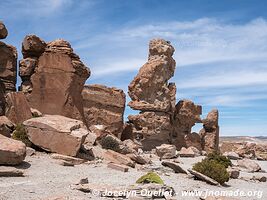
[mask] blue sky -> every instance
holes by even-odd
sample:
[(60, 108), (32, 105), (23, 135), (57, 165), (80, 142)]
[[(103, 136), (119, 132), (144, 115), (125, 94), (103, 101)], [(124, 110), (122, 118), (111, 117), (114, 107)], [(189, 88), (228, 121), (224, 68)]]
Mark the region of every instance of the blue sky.
[[(203, 118), (211, 108), (218, 108), (220, 112), (221, 135), (267, 135), (267, 5), (266, 1), (248, 0), (226, 0), (222, 1), (208, 0), (119, 0), (24, 0), (0, 0), (0, 19), (4, 21), (9, 31), (9, 37), (4, 41), (17, 47), (21, 52), (21, 42), (26, 34), (35, 34), (47, 41), (62, 38), (70, 41), (75, 51), (92, 71), (92, 75), (86, 83), (90, 84), (97, 83), (120, 88), (127, 92), (127, 86), (136, 74), (138, 70), (147, 60), (148, 44), (150, 39), (160, 37), (171, 41), (176, 50), (174, 57), (177, 63), (175, 77), (171, 80), (177, 84), (177, 99), (192, 99), (195, 103), (203, 105)], [(136, 112), (127, 107), (126, 115)], [(195, 130), (199, 129), (198, 125)]]

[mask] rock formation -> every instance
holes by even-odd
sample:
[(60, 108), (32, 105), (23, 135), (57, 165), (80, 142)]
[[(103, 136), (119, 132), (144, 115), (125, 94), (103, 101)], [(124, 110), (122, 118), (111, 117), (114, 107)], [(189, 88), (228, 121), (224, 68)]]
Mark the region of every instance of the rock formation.
[[(8, 45), (2, 42), (0, 42), (0, 116), (5, 114), (5, 94), (6, 94), (11, 91), (16, 91), (17, 68), (17, 52), (16, 48), (10, 45)], [(8, 36), (8, 32), (4, 24), (0, 20), (0, 39), (4, 39)]]
[(175, 67), (175, 61), (172, 57), (175, 49), (166, 40), (159, 39), (150, 40), (148, 62), (141, 67), (138, 74), (130, 84), (128, 88), (129, 92), (128, 93), (132, 100), (128, 105), (133, 109), (141, 111), (139, 115), (131, 115), (128, 117), (129, 121), (132, 125), (132, 136), (143, 144), (143, 148), (148, 150), (164, 143), (169, 143), (170, 135), (172, 131), (171, 120), (172, 111), (175, 104), (175, 100), (176, 88), (174, 83), (168, 83), (168, 80), (174, 75)]
[(23, 123), (26, 129), (26, 131), (30, 141), (35, 145), (43, 149), (48, 151), (70, 156), (76, 156), (78, 152), (88, 133), (88, 132), (82, 121), (76, 120), (61, 116), (57, 115), (46, 115), (43, 117), (33, 118), (28, 120)]
[(86, 85), (83, 89), (82, 94), (83, 100), (83, 104), (85, 119), (86, 123), (89, 127), (93, 125), (102, 125), (106, 126), (106, 130), (116, 136), (120, 136), (123, 129), (123, 116), (125, 108), (125, 104), (126, 98), (123, 90), (118, 89), (114, 88), (110, 88), (102, 85)]
[(16, 48), (10, 45), (8, 45), (2, 42), (0, 42), (0, 82), (2, 82), (4, 84), (5, 88), (5, 93), (7, 93), (11, 91), (16, 91), (16, 84), (17, 74), (16, 76), (17, 70), (17, 52)]
[(176, 64), (172, 56), (174, 52), (174, 48), (170, 44), (170, 42), (160, 39), (155, 39), (150, 41), (149, 47), (149, 51), (148, 62), (141, 67), (138, 74), (130, 84), (128, 88), (129, 92), (128, 93), (132, 100), (129, 105), (132, 109), (144, 111), (149, 111), (170, 112), (172, 108), (175, 103), (175, 98), (176, 88), (174, 83), (168, 83), (168, 81), (174, 74)]
[(213, 109), (207, 116), (206, 119), (203, 120), (203, 128), (200, 132), (201, 137), (202, 141), (202, 148), (207, 152), (211, 152), (220, 150), (219, 149), (219, 127), (218, 122), (219, 114), (217, 109)]
[(26, 36), (22, 44), (22, 51), (24, 59), (20, 61), (20, 75), (22, 79), (22, 83), (20, 89), (24, 92), (31, 107), (36, 109), (45, 114), (52, 114), (61, 115), (80, 120), (84, 120), (81, 91), (82, 93), (83, 86), (91, 71), (81, 62), (78, 56), (73, 51), (70, 44), (66, 41), (59, 39), (46, 44), (43, 40), (34, 35)]
[(149, 150), (164, 143), (171, 143), (175, 145), (179, 151), (182, 147), (188, 147), (193, 146), (201, 150), (201, 137), (197, 134), (191, 133), (191, 130), (195, 123), (201, 123), (202, 107), (188, 100), (181, 100), (176, 105), (176, 87), (174, 83), (168, 83), (168, 80), (174, 75), (175, 65), (175, 61), (172, 57), (174, 49), (167, 41), (160, 39), (153, 39), (149, 45), (149, 55), (148, 62), (141, 67), (138, 74), (130, 84), (128, 93), (132, 100), (128, 105), (133, 109), (142, 111), (137, 115), (132, 115), (128, 116), (129, 122), (126, 123), (124, 130), (122, 134), (122, 139), (134, 139), (142, 143), (144, 150)]
[(175, 107), (173, 118), (173, 122), (174, 130), (172, 136), (172, 143), (175, 144), (178, 149), (182, 149), (180, 148), (185, 147), (193, 146), (201, 150), (201, 145), (200, 138), (198, 135), (194, 134), (191, 133), (191, 130), (195, 123), (200, 123), (201, 121), (200, 115), (202, 114), (202, 107), (198, 105), (195, 105), (192, 101), (186, 100), (180, 100)]

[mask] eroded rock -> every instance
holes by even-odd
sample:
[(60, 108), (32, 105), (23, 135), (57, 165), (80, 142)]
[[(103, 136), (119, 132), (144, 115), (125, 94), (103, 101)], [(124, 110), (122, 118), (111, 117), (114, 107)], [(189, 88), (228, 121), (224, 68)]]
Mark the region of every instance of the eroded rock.
[(83, 102), (81, 93), (86, 79), (90, 76), (90, 71), (80, 60), (78, 56), (73, 51), (70, 44), (66, 41), (60, 39), (47, 43), (47, 44), (35, 35), (30, 35), (25, 37), (22, 46), (22, 52), (24, 56), (24, 59), (20, 61), (20, 75), (23, 81), (20, 88), (25, 94), (30, 105), (30, 107), (38, 110), (44, 114), (60, 115), (84, 121), (85, 122), (83, 111)]
[(123, 117), (125, 106), (126, 97), (125, 96), (124, 91), (116, 88), (110, 88), (103, 85), (86, 85), (83, 89), (82, 94), (84, 110), (85, 118), (87, 124), (91, 126), (92, 125), (105, 125), (108, 131), (116, 136), (120, 136), (123, 129)]
[(212, 152), (218, 152), (219, 150), (219, 127), (218, 123), (219, 115), (218, 110), (214, 109), (207, 115), (206, 119), (203, 120), (203, 128), (200, 132), (200, 133), (202, 140), (202, 147), (205, 151), (209, 153)]

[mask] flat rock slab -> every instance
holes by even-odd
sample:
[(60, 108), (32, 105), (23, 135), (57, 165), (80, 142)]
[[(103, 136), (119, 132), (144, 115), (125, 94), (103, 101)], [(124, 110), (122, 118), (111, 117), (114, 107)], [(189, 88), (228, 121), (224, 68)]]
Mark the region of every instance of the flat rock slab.
[(78, 165), (83, 163), (87, 161), (83, 159), (82, 159), (69, 156), (58, 154), (51, 154), (51, 157), (54, 159), (65, 161), (64, 163), (69, 163), (73, 165)]
[(188, 174), (187, 171), (180, 166), (176, 163), (168, 161), (164, 161), (163, 160), (162, 165), (170, 168), (174, 170), (176, 174), (177, 173), (181, 173)]
[(216, 181), (205, 175), (198, 172), (194, 170), (188, 169), (189, 172), (196, 177), (201, 180), (204, 181), (209, 184), (214, 185), (218, 185), (220, 184)]
[(24, 176), (24, 172), (21, 170), (11, 167), (9, 167), (1, 166), (0, 169), (0, 177), (20, 177)]
[(128, 172), (129, 169), (130, 168), (124, 165), (121, 165), (113, 163), (108, 163), (107, 167), (108, 165), (108, 169), (109, 168), (120, 171), (124, 172)]

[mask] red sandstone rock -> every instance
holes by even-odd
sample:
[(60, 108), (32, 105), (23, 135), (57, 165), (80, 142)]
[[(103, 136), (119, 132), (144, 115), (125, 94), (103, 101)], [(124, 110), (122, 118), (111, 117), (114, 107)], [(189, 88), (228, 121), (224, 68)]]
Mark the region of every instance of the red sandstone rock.
[(0, 22), (0, 39), (5, 39), (7, 37), (8, 33), (8, 32), (3, 22), (1, 20)]

